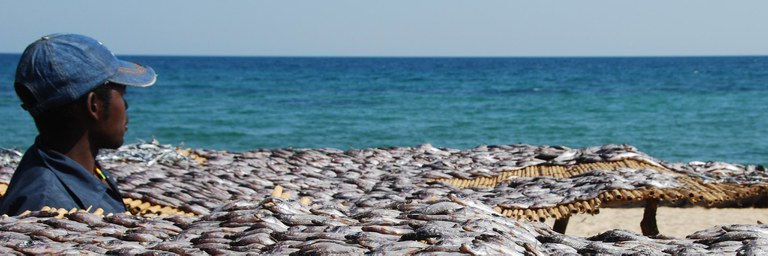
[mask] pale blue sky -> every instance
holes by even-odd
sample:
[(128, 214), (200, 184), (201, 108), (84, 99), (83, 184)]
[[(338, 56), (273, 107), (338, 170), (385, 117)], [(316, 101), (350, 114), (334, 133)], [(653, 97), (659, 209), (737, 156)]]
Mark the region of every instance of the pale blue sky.
[(69, 32), (86, 34), (97, 38), (118, 54), (187, 55), (310, 56), (669, 56), (702, 55), (768, 55), (768, 0), (725, 1), (699, 0), (674, 1), (670, 0), (627, 1), (623, 0), (531, 1), (500, 0), (476, 1), (432, 0), (342, 1), (338, 0), (276, 1), (239, 0), (213, 1), (183, 0), (85, 1), (0, 1), (0, 52), (19, 53), (29, 43), (45, 34), (56, 32)]

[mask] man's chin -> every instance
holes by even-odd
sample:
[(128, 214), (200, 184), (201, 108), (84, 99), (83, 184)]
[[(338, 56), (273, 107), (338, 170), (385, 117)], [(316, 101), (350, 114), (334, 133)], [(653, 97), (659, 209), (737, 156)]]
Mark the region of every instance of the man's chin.
[(114, 141), (116, 142), (106, 144), (103, 148), (108, 149), (117, 149), (121, 147), (124, 143), (124, 140), (119, 140), (121, 141)]

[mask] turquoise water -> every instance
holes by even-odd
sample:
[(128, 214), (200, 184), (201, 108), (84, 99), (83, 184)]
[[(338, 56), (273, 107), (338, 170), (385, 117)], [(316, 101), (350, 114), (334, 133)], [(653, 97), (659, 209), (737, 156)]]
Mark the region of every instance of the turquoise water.
[[(616, 58), (317, 58), (155, 57), (125, 56), (124, 58), (152, 66), (159, 74), (157, 86), (147, 89), (128, 89), (130, 124), (126, 142), (156, 138), (163, 143), (236, 151), (284, 147), (304, 148), (329, 147), (341, 149), (396, 146), (412, 146), (428, 143), (441, 147), (469, 148), (485, 144), (507, 144), (560, 145), (580, 147), (608, 144), (631, 144), (659, 159), (670, 161), (714, 160), (741, 163), (768, 164), (768, 107), (765, 103), (768, 93), (768, 57)], [(20, 108), (12, 88), (13, 74), (18, 55), (0, 55), (0, 112), (6, 117), (0, 146), (26, 148), (36, 133), (29, 117)]]

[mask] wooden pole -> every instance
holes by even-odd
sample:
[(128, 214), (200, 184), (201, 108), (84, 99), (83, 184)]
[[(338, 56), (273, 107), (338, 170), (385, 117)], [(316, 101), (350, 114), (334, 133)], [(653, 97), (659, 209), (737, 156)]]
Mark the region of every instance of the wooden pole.
[(556, 219), (553, 228), (553, 230), (559, 233), (564, 234), (566, 230), (569, 220), (570, 216), (565, 216), (565, 217), (558, 219)]
[(640, 224), (643, 235), (647, 236), (651, 236), (658, 235), (659, 233), (656, 220), (656, 214), (659, 200), (651, 198), (652, 199), (647, 199), (646, 204), (644, 210), (643, 218)]

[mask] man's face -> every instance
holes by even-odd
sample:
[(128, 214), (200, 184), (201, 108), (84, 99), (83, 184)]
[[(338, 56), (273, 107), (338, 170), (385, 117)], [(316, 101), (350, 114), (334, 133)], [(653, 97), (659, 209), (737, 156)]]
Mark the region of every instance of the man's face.
[(128, 118), (126, 111), (128, 107), (127, 103), (124, 98), (126, 91), (125, 86), (113, 86), (110, 97), (111, 97), (110, 106), (100, 122), (98, 130), (100, 134), (101, 147), (114, 149), (120, 147), (124, 142), (124, 135), (127, 130)]

